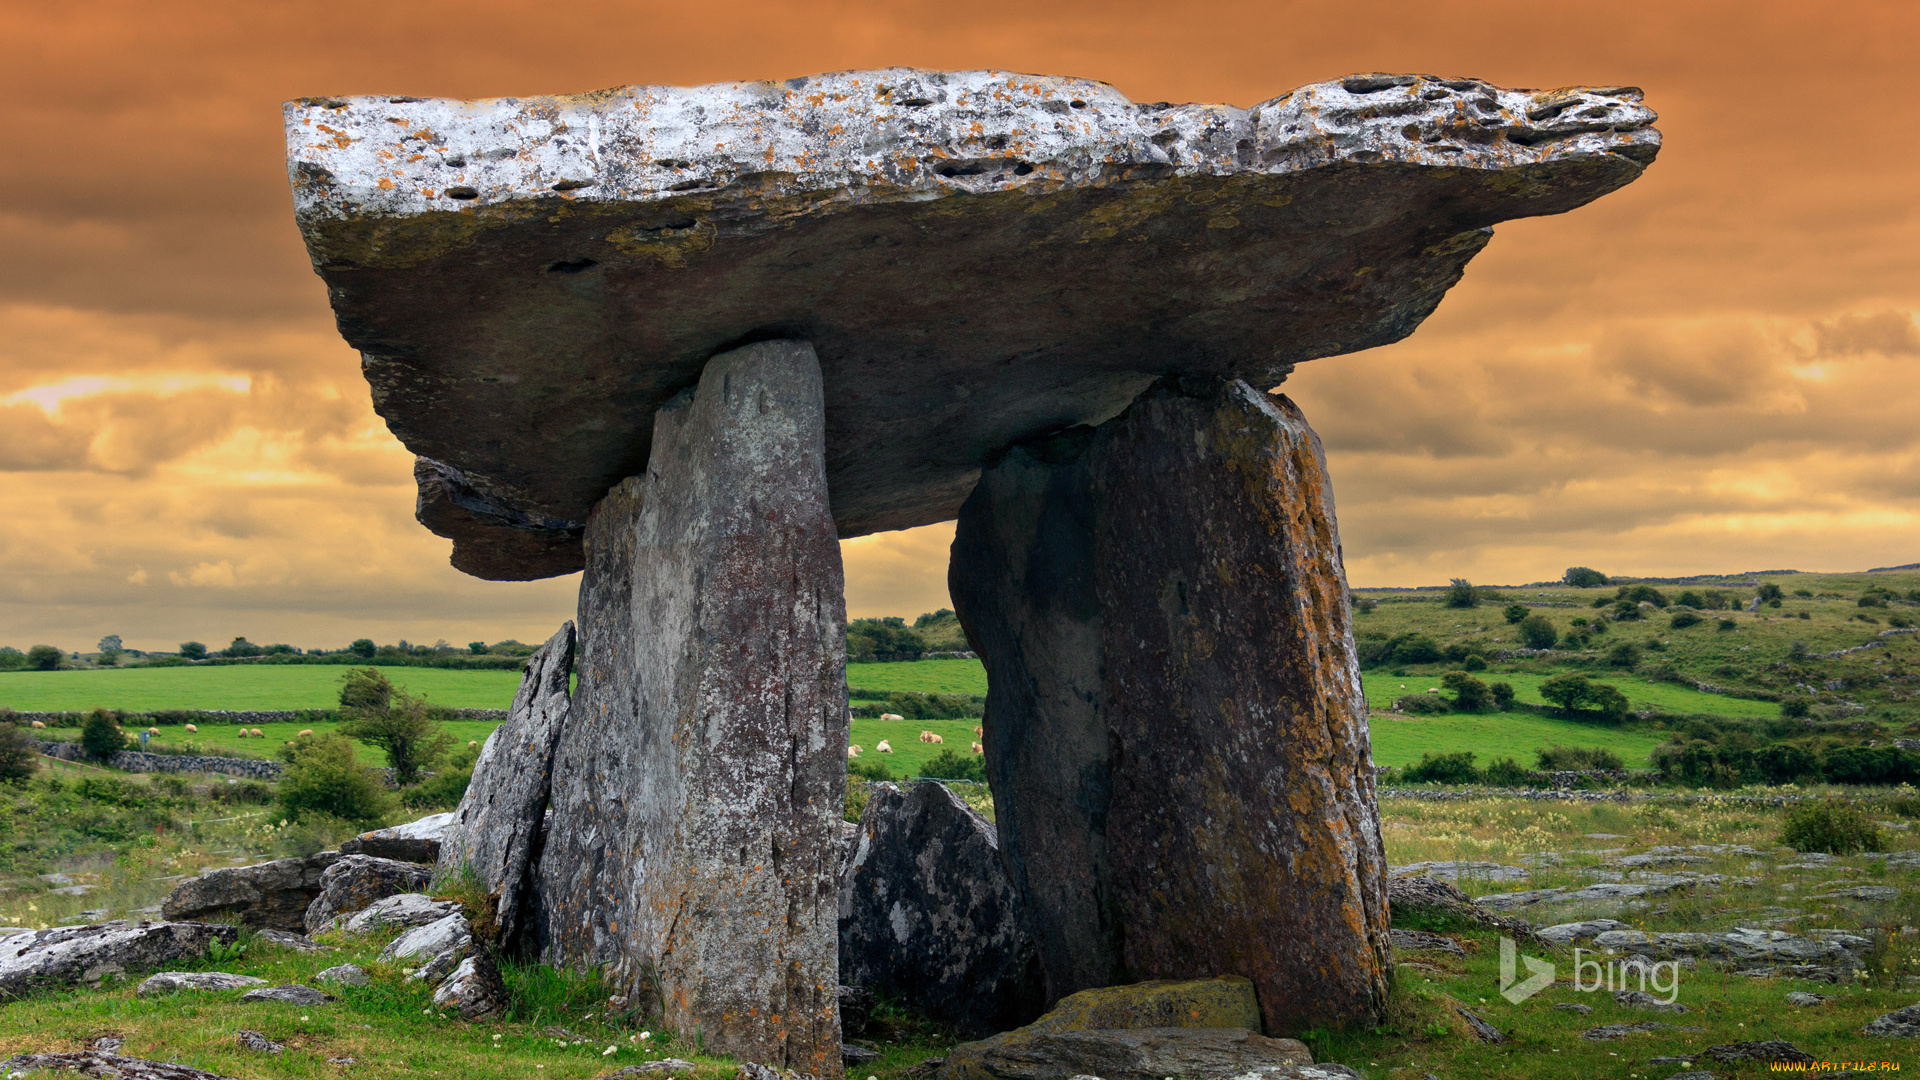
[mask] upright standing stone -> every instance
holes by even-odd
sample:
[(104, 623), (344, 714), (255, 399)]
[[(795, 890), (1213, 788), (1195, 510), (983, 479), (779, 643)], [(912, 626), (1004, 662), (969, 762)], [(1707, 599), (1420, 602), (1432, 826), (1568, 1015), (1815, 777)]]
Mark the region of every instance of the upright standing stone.
[(538, 871), (546, 957), (555, 962), (599, 966), (627, 994), (657, 993), (665, 1024), (714, 1052), (827, 1078), (841, 1075), (837, 1006), (837, 888), (848, 715), (845, 707), (843, 574), (826, 492), (821, 374), (811, 345), (781, 340), (750, 345), (709, 360), (696, 387), (659, 410), (646, 474), (620, 483), (589, 516), (580, 606), (581, 662), (574, 710), (556, 749), (551, 832)]
[[(1055, 995), (1104, 981), (1243, 975), (1253, 979), (1269, 1033), (1374, 1017), (1384, 1002), (1389, 968), (1384, 876), (1365, 717), (1330, 489), (1318, 442), (1293, 403), (1233, 380), (1165, 380), (1100, 429), (1012, 453), (986, 476), (960, 517), (951, 578), (957, 610), (990, 670), (984, 741), (1007, 853)], [(1046, 762), (1046, 746), (1072, 747), (1070, 763)], [(1048, 955), (1064, 947), (1099, 951), (1094, 957)], [(1059, 790), (1065, 768), (1079, 781)]]
[(499, 941), (511, 945), (524, 924), (541, 821), (549, 803), (554, 747), (571, 711), (570, 684), (575, 646), (574, 624), (568, 621), (530, 657), (507, 720), (488, 737), (479, 755), (470, 782), (440, 847), (437, 871), (443, 875), (467, 870), (498, 898)]

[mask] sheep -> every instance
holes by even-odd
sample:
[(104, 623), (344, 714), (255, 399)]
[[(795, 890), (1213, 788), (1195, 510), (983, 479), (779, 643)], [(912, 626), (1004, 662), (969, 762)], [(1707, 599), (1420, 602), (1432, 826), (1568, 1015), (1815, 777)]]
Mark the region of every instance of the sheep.
[(890, 713), (883, 713), (878, 719), (882, 721), (888, 721), (899, 722), (905, 719), (902, 715)]
[(33, 730), (44, 730), (47, 726), (43, 721), (35, 720), (30, 723)]
[(983, 727), (979, 725), (976, 725), (973, 730), (973, 734), (977, 738), (983, 737)]
[(238, 738), (244, 739), (249, 737), (249, 731), (245, 728), (240, 728), (236, 736)]
[(478, 740), (470, 740), (468, 744), (467, 743), (468, 748), (475, 748), (480, 745)]
[(944, 740), (943, 736), (929, 732), (927, 742), (934, 744), (944, 744)]
[(933, 732), (926, 730), (922, 730), (918, 737), (920, 742), (925, 743), (929, 743), (933, 740), (934, 736)]
[(308, 738), (314, 736), (314, 731), (311, 729), (303, 729), (297, 733), (296, 738)]
[(196, 725), (189, 723), (184, 726), (185, 732), (192, 734), (197, 734), (198, 729)]
[(265, 737), (265, 733), (260, 729), (256, 727), (251, 729), (251, 735), (255, 738), (261, 738)]
[(875, 748), (877, 752), (884, 753), (892, 753), (893, 749), (887, 740), (882, 740), (877, 743)]
[(983, 754), (984, 750), (983, 746), (980, 742), (976, 741), (971, 743), (970, 749), (973, 754)]
[(863, 751), (861, 746), (857, 744), (850, 744), (847, 749), (847, 756), (849, 760), (858, 758)]

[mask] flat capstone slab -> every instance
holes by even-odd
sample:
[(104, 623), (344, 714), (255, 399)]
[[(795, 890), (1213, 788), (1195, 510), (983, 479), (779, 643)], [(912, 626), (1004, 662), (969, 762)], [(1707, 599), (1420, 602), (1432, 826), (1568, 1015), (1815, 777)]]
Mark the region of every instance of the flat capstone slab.
[(1255, 106), (1136, 104), (1103, 82), (995, 71), (939, 72), (897, 68), (696, 87), (634, 86), (572, 96), (457, 101), (397, 97), (305, 98), (284, 106), (295, 214), (346, 339), (361, 352), (377, 410), (420, 461), (420, 520), (455, 543), (453, 565), (483, 578), (526, 579), (579, 571), (586, 514), (615, 483), (645, 471), (655, 410), (696, 381), (708, 357), (746, 342), (780, 337), (811, 341), (823, 365), (831, 510), (842, 537), (953, 519), (982, 467), (1019, 439), (1113, 417), (1160, 375), (1225, 375), (1270, 388), (1300, 362), (1386, 344), (1406, 336), (1429, 314), (1500, 220), (1568, 211), (1639, 177), (1661, 142), (1636, 88), (1505, 90), (1475, 79), (1365, 74), (1306, 86)]

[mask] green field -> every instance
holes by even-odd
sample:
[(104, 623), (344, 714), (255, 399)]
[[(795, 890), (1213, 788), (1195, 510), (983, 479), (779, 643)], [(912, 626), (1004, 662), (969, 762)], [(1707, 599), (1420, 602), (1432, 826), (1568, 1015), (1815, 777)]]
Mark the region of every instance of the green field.
[[(204, 667), (167, 667), (0, 673), (0, 707), (39, 712), (83, 711), (98, 708), (135, 712), (169, 709), (226, 710), (283, 710), (337, 708), (340, 681), (348, 667), (329, 665), (225, 665)], [(521, 676), (513, 671), (474, 671), (413, 667), (381, 667), (381, 671), (396, 685), (444, 707), (505, 709), (510, 706)]]
[(906, 691), (929, 693), (983, 695), (987, 693), (986, 671), (978, 660), (958, 659), (935, 659), (893, 663), (850, 663), (845, 667), (849, 687), (889, 692)]

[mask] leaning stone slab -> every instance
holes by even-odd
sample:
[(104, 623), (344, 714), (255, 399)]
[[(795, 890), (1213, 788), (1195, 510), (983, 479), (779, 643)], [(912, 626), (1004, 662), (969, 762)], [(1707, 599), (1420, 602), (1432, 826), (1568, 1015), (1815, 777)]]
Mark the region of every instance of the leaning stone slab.
[(432, 999), (435, 1006), (455, 1011), (460, 1019), (471, 1021), (491, 1016), (505, 1008), (507, 998), (505, 985), (492, 961), (484, 951), (464, 958), (435, 992)]
[(1163, 1080), (1168, 1076), (1194, 1080), (1223, 1080), (1267, 1067), (1294, 1067), (1314, 1064), (1305, 1046), (1296, 1040), (1268, 1038), (1244, 1029), (1202, 1028), (1091, 1029), (1055, 1031), (1024, 1028), (978, 1042), (961, 1044), (949, 1052), (937, 1075), (938, 1080), (1065, 1080), (1086, 1074), (1108, 1080)]
[(459, 911), (459, 905), (451, 901), (438, 901), (423, 894), (403, 893), (378, 900), (339, 925), (339, 929), (349, 934), (363, 934), (385, 929), (426, 925), (444, 918)]
[(940, 783), (923, 783), (906, 790), (884, 783), (875, 784), (859, 825), (860, 833), (839, 888), (839, 970), (841, 980), (891, 996), (954, 1028), (963, 1038), (1007, 1030), (1034, 1019), (1044, 1010), (1043, 988), (1034, 944), (1020, 926), (1018, 901), (1003, 869), (995, 827)]
[(136, 988), (135, 992), (138, 997), (154, 996), (182, 991), (218, 991), (240, 989), (267, 985), (266, 980), (250, 976), (218, 972), (161, 972), (146, 978)]
[(303, 920), (309, 934), (319, 934), (333, 928), (337, 920), (345, 919), (386, 897), (415, 892), (428, 886), (432, 875), (431, 868), (417, 863), (361, 854), (340, 856), (321, 877), (322, 889), (305, 911)]
[(413, 978), (434, 983), (455, 969), (459, 963), (474, 952), (473, 929), (463, 914), (452, 914), (432, 923), (412, 928), (390, 943), (378, 957), (384, 961), (407, 961), (416, 963)]
[(578, 691), (555, 753), (551, 827), (537, 874), (540, 920), (534, 933), (551, 963), (599, 967), (618, 992), (637, 1001), (657, 991), (667, 1027), (700, 1034), (708, 1050), (833, 1080), (842, 1072), (836, 1011), (838, 900), (848, 715), (845, 698), (843, 577), (826, 484), (820, 368), (812, 348), (801, 342), (769, 340), (717, 356), (701, 371), (698, 386), (659, 412), (647, 472), (624, 482), (593, 511), (579, 605), (583, 632)]
[(1368, 736), (1332, 498), (1318, 441), (1292, 402), (1235, 381), (1163, 379), (1112, 422), (1011, 451), (970, 496), (957, 527), (949, 585), (959, 616), (990, 674), (983, 744), (1004, 850), (1054, 995), (1117, 982), (1239, 973), (1254, 980), (1268, 1031), (1371, 1018), (1384, 1006), (1388, 976), (1387, 897)]
[(1564, 212), (1633, 181), (1659, 150), (1652, 114), (1633, 87), (1506, 90), (1475, 79), (1369, 74), (1305, 86), (1255, 106), (1135, 104), (1105, 82), (998, 71), (944, 72), (894, 68), (695, 87), (637, 86), (573, 96), (460, 101), (386, 97), (306, 98), (285, 106), (289, 177), (306, 246), (389, 426), (422, 462), (420, 519), (456, 541), (454, 565), (485, 577), (532, 578), (581, 570), (583, 527), (593, 506), (623, 479), (645, 471), (653, 412), (694, 381), (709, 355), (767, 327), (804, 327), (826, 365), (828, 479), (841, 536), (951, 520), (982, 467), (1018, 440), (1112, 417), (1159, 374), (1223, 376), (1272, 387), (1297, 363), (1403, 339), (1431, 312), (1501, 220)]
[(233, 1080), (233, 1078), (174, 1063), (133, 1058), (100, 1051), (17, 1055), (0, 1062), (0, 1076), (22, 1078), (44, 1074), (75, 1074), (85, 1077), (114, 1078), (118, 1080)]
[(1453, 920), (1492, 929), (1521, 940), (1534, 940), (1534, 930), (1526, 921), (1487, 910), (1452, 884), (1425, 876), (1400, 876), (1389, 878), (1386, 888), (1390, 912), (1402, 916), (1421, 916), (1428, 919)]
[(233, 925), (184, 922), (139, 922), (116, 921), (83, 926), (58, 927), (0, 939), (0, 1001), (45, 988), (101, 983), (104, 979), (204, 958), (214, 941), (230, 945), (238, 938), (239, 928)]
[(342, 843), (340, 849), (342, 855), (358, 854), (406, 862), (432, 864), (437, 860), (444, 834), (456, 817), (453, 812), (428, 816), (406, 824), (362, 833)]
[(304, 913), (322, 889), (322, 874), (340, 857), (338, 852), (322, 852), (317, 855), (276, 860), (253, 865), (210, 870), (175, 887), (162, 903), (162, 915), (171, 920), (202, 920), (237, 916), (243, 924), (298, 933), (305, 929)]
[(571, 711), (570, 678), (574, 666), (575, 638), (573, 622), (567, 622), (530, 657), (507, 719), (487, 739), (441, 847), (436, 873), (444, 878), (471, 872), (485, 889), (498, 898), (499, 941), (511, 949), (522, 928), (530, 898), (534, 851), (550, 796), (554, 747)]

